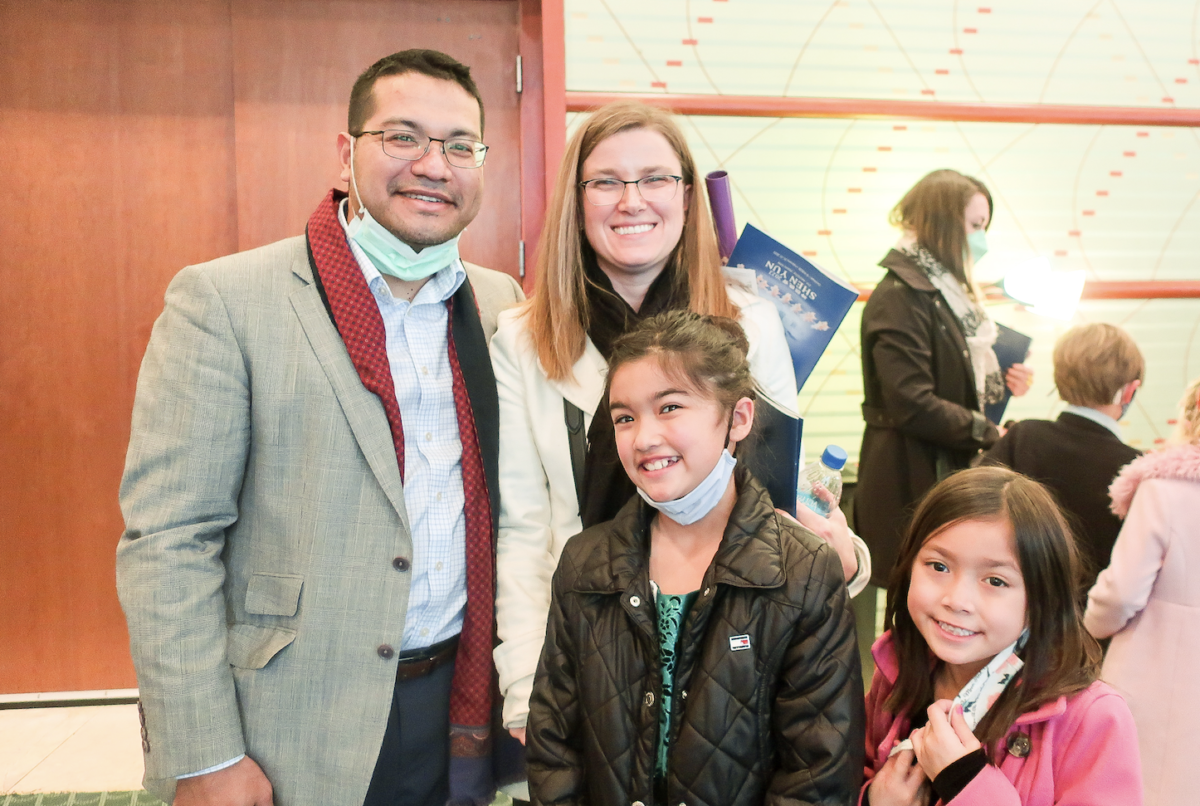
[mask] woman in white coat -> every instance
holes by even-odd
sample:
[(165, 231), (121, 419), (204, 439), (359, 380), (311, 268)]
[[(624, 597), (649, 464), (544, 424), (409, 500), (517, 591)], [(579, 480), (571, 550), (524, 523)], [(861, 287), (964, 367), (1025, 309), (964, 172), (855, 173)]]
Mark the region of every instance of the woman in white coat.
[[(569, 141), (550, 202), (538, 253), (535, 293), (529, 303), (502, 313), (491, 347), (500, 400), (500, 529), (497, 552), (497, 624), (500, 643), (494, 653), (504, 700), (504, 726), (523, 741), (534, 675), (544, 639), (552, 575), (566, 541), (589, 525), (611, 519), (634, 492), (616, 456), (611, 419), (601, 405), (608, 356), (613, 341), (642, 318), (676, 307), (739, 319), (750, 343), (749, 361), (761, 397), (797, 417), (795, 379), (782, 325), (772, 304), (756, 296), (752, 271), (721, 269), (713, 224), (690, 150), (670, 114), (640, 103), (618, 102), (596, 110)], [(839, 511), (828, 521), (806, 510), (797, 517), (837, 547), (853, 592), (865, 585), (870, 572), (865, 546), (850, 534)]]
[(1186, 391), (1173, 445), (1137, 458), (1123, 469), (1110, 487), (1113, 511), (1124, 520), (1108, 564), (1089, 594), (1084, 626), (1097, 638), (1113, 637), (1100, 676), (1124, 695), (1136, 722), (1142, 762), (1146, 806), (1195, 802), (1195, 750), (1192, 745), (1200, 718), (1200, 691), (1196, 684), (1196, 670), (1200, 665), (1200, 377)]

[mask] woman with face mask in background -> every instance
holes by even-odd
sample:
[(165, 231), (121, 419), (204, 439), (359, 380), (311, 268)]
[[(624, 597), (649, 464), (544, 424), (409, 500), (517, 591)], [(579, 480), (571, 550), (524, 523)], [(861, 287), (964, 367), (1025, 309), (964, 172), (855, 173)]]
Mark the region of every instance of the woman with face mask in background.
[[(569, 141), (548, 210), (536, 261), (536, 286), (532, 300), (503, 314), (491, 348), (501, 408), (501, 516), (497, 550), (498, 576), (497, 621), (501, 643), (494, 653), (504, 700), (504, 725), (523, 740), (531, 688), (546, 629), (551, 577), (566, 541), (589, 525), (611, 519), (635, 492), (617, 457), (612, 420), (602, 399), (608, 358), (617, 339), (643, 319), (662, 312), (681, 309), (738, 320), (749, 341), (748, 361), (761, 402), (796, 416), (796, 385), (782, 325), (771, 303), (756, 296), (752, 273), (722, 268), (707, 200), (686, 140), (668, 112), (638, 103), (620, 102), (602, 107), (581, 123)], [(799, 519), (833, 545), (855, 590), (860, 590), (870, 572), (864, 546), (857, 553), (840, 511), (829, 520), (803, 511)]]
[(980, 450), (995, 444), (1001, 433), (983, 414), (984, 406), (1002, 399), (1005, 389), (1022, 396), (1032, 383), (1032, 370), (1018, 363), (1002, 375), (993, 347), (999, 331), (986, 311), (971, 272), (986, 250), (986, 233), (994, 211), (990, 193), (981, 182), (952, 170), (937, 170), (923, 177), (892, 210), (888, 221), (902, 230), (901, 238), (879, 264), (888, 271), (865, 305), (861, 327), (865, 430), (861, 449), (854, 525), (869, 546), (874, 560), (873, 584), (886, 588), (911, 506), (942, 477), (967, 466)]

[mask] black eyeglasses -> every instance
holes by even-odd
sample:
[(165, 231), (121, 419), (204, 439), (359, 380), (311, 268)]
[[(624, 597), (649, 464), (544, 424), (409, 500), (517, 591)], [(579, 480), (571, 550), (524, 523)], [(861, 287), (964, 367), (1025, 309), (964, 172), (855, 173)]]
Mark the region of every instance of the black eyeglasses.
[(616, 204), (623, 198), (626, 186), (631, 184), (636, 185), (641, 196), (646, 202), (659, 202), (672, 200), (683, 177), (672, 175), (651, 175), (635, 180), (622, 180), (614, 178), (598, 178), (578, 183), (584, 189), (586, 197), (590, 203), (596, 206), (606, 206)]
[(359, 137), (366, 135), (380, 135), (382, 148), (385, 154), (393, 158), (410, 161), (420, 160), (428, 151), (432, 142), (441, 143), (442, 153), (450, 165), (463, 168), (478, 168), (483, 165), (489, 147), (481, 142), (468, 138), (451, 138), (445, 139), (431, 138), (409, 130), (390, 129), (386, 130), (362, 131), (352, 136)]

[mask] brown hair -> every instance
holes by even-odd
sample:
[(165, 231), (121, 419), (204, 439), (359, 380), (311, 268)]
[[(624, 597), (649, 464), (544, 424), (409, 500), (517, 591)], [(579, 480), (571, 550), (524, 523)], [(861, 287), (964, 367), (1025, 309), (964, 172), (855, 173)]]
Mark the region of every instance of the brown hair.
[(1172, 441), (1183, 444), (1192, 443), (1200, 443), (1200, 376), (1189, 384), (1180, 402), (1180, 415)]
[(961, 282), (973, 289), (974, 285), (963, 260), (967, 250), (965, 212), (967, 205), (976, 194), (982, 194), (988, 202), (989, 215), (986, 229), (990, 227), (993, 210), (993, 199), (985, 184), (951, 169), (940, 169), (927, 174), (912, 187), (889, 213), (888, 222), (915, 233), (918, 244), (926, 249)]
[(893, 714), (911, 714), (933, 701), (933, 673), (941, 662), (934, 657), (906, 607), (913, 567), (920, 548), (929, 538), (955, 523), (971, 520), (1004, 520), (1010, 525), (1015, 538), (1017, 558), (1025, 587), (1028, 640), (1020, 655), (1025, 665), (974, 731), (984, 746), (995, 746), (1019, 716), (1059, 697), (1082, 690), (1098, 678), (1101, 648), (1083, 626), (1077, 583), (1080, 578), (1080, 556), (1069, 528), (1052, 495), (1039, 483), (1003, 467), (981, 467), (957, 472), (935, 485), (919, 504), (904, 538), (888, 589), (886, 625), (892, 632), (900, 667), (896, 683), (886, 705)]
[(379, 78), (416, 72), (437, 79), (456, 83), (475, 99), (479, 106), (480, 118), (480, 134), (482, 138), (484, 123), (484, 108), (480, 93), (470, 74), (470, 68), (442, 52), (428, 49), (409, 49), (392, 54), (379, 60), (366, 69), (356, 80), (352, 88), (348, 109), (347, 132), (353, 135), (361, 134), (362, 127), (374, 112), (374, 87)]
[(551, 380), (565, 379), (585, 349), (588, 318), (584, 264), (582, 193), (579, 183), (583, 164), (600, 142), (618, 133), (634, 129), (648, 129), (659, 133), (666, 139), (680, 160), (684, 186), (692, 188), (682, 234), (667, 264), (674, 267), (673, 279), (678, 293), (686, 290), (690, 311), (734, 318), (738, 312), (726, 293), (713, 222), (702, 183), (698, 181), (695, 162), (680, 129), (667, 111), (637, 102), (621, 101), (598, 108), (572, 135), (562, 161), (537, 251), (535, 293), (523, 310), (543, 370)]
[(1092, 323), (1072, 328), (1062, 335), (1056, 343), (1053, 354), (1055, 384), (1062, 399), (1070, 404), (1092, 407), (1110, 404), (1118, 391), (1130, 382), (1144, 379), (1144, 359), (1137, 345), (1129, 334), (1119, 327), (1105, 323)]
[(731, 411), (741, 398), (756, 399), (755, 386), (747, 356), (750, 344), (738, 322), (728, 318), (697, 314), (689, 311), (675, 310), (648, 317), (616, 340), (608, 365), (605, 398), (610, 395), (612, 379), (620, 367), (650, 356), (656, 357), (665, 373), (714, 398), (726, 412)]

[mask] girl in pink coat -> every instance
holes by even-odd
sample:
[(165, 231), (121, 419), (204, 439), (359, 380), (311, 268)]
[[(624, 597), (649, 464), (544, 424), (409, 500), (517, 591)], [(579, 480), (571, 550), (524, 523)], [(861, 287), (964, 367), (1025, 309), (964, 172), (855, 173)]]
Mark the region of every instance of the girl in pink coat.
[(1110, 565), (1100, 575), (1089, 595), (1085, 624), (1096, 638), (1113, 636), (1101, 676), (1127, 698), (1137, 725), (1145, 772), (1145, 801), (1149, 806), (1197, 802), (1195, 771), (1195, 730), (1200, 718), (1200, 697), (1196, 685), (1196, 670), (1200, 663), (1200, 377), (1192, 382), (1185, 394), (1174, 445), (1138, 458), (1124, 468), (1110, 487), (1113, 511), (1125, 520), (1112, 551)]
[(937, 802), (959, 806), (1141, 806), (1141, 769), (1132, 715), (1119, 693), (1098, 679), (1100, 648), (1084, 628), (1075, 586), (1080, 562), (1070, 531), (1051, 495), (1038, 483), (1001, 467), (981, 467), (952, 475), (935, 486), (920, 503), (905, 536), (888, 593), (887, 631), (872, 647), (877, 667), (867, 699), (866, 780), (859, 803), (865, 806), (928, 806)]

